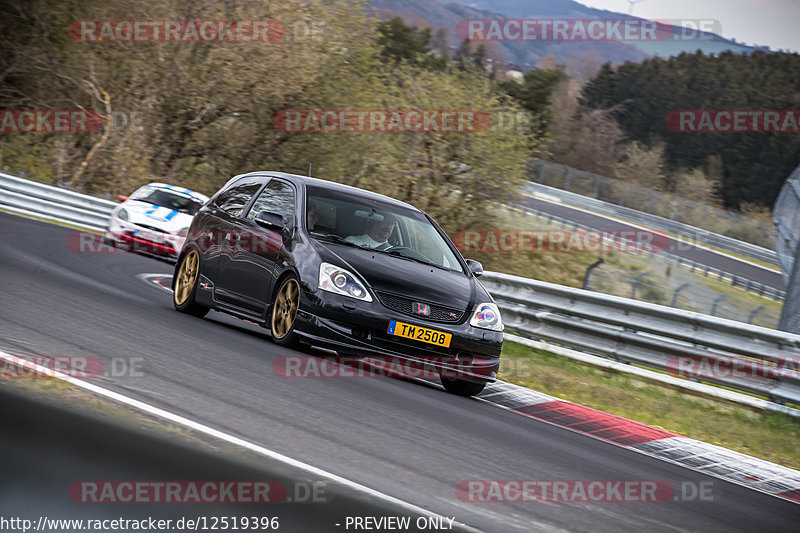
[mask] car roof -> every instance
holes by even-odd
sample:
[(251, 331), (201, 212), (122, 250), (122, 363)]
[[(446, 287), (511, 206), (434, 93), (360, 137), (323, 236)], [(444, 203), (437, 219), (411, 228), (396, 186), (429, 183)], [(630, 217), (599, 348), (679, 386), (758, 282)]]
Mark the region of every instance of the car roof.
[(208, 197), (198, 192), (182, 187), (164, 183), (158, 182), (154, 182), (143, 185), (140, 189), (149, 187), (152, 188), (166, 189), (176, 193), (194, 197), (196, 199), (204, 201), (208, 201)]
[(239, 175), (229, 181), (225, 188), (229, 185), (241, 178), (261, 176), (266, 177), (276, 177), (285, 179), (299, 185), (315, 186), (349, 194), (366, 199), (378, 200), (392, 205), (421, 212), (421, 210), (414, 206), (388, 196), (351, 186), (318, 178), (274, 171), (256, 171), (245, 174)]

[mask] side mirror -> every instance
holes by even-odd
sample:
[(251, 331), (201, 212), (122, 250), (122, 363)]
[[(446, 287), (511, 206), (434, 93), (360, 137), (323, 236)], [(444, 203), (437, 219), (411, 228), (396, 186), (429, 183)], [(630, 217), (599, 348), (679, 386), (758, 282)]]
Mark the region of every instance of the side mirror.
[(120, 202), (123, 202), (129, 199), (129, 197), (124, 195), (118, 195), (118, 198)]
[(254, 221), (259, 225), (267, 229), (279, 231), (283, 231), (285, 228), (282, 217), (278, 214), (266, 211), (261, 211), (255, 216)]
[(465, 259), (471, 273), (476, 277), (480, 277), (484, 272), (484, 270), (481, 263), (475, 260), (469, 259)]

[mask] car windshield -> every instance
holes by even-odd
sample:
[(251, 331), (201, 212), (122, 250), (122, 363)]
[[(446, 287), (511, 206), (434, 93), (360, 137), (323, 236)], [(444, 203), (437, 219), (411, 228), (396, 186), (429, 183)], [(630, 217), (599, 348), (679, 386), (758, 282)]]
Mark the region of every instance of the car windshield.
[(170, 191), (166, 189), (151, 189), (149, 188), (133, 195), (130, 199), (149, 203), (161, 207), (165, 207), (185, 214), (194, 215), (202, 207), (203, 203), (188, 196)]
[(423, 213), (375, 199), (350, 194), (322, 187), (307, 186), (306, 227), (313, 237), (343, 242), (453, 271), (463, 271), (455, 254), (443, 236)]

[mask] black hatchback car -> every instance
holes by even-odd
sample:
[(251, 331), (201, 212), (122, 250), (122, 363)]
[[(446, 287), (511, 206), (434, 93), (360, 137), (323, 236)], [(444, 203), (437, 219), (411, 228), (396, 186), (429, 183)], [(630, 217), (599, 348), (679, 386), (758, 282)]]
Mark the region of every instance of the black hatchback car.
[(314, 178), (276, 172), (256, 172), (234, 177), (195, 214), (173, 276), (174, 304), (179, 311), (203, 317), (211, 308), (269, 327), (273, 342), (285, 346), (319, 346), (347, 356), (393, 358), (420, 363), (437, 371), (446, 390), (465, 396), (475, 395), (496, 378), (503, 339), (503, 324), (497, 307), (478, 279), (483, 270), (479, 262), (464, 259), (442, 229), (425, 213), (409, 204), (367, 191)]

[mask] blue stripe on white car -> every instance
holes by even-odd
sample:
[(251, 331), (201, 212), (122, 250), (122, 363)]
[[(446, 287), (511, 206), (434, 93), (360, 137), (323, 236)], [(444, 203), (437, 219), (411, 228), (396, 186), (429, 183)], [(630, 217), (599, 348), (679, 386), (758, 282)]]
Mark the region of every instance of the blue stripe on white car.
[(157, 206), (153, 205), (153, 208), (145, 212), (145, 215), (153, 219), (163, 221), (168, 221), (178, 214), (178, 212), (174, 210), (164, 207)]

